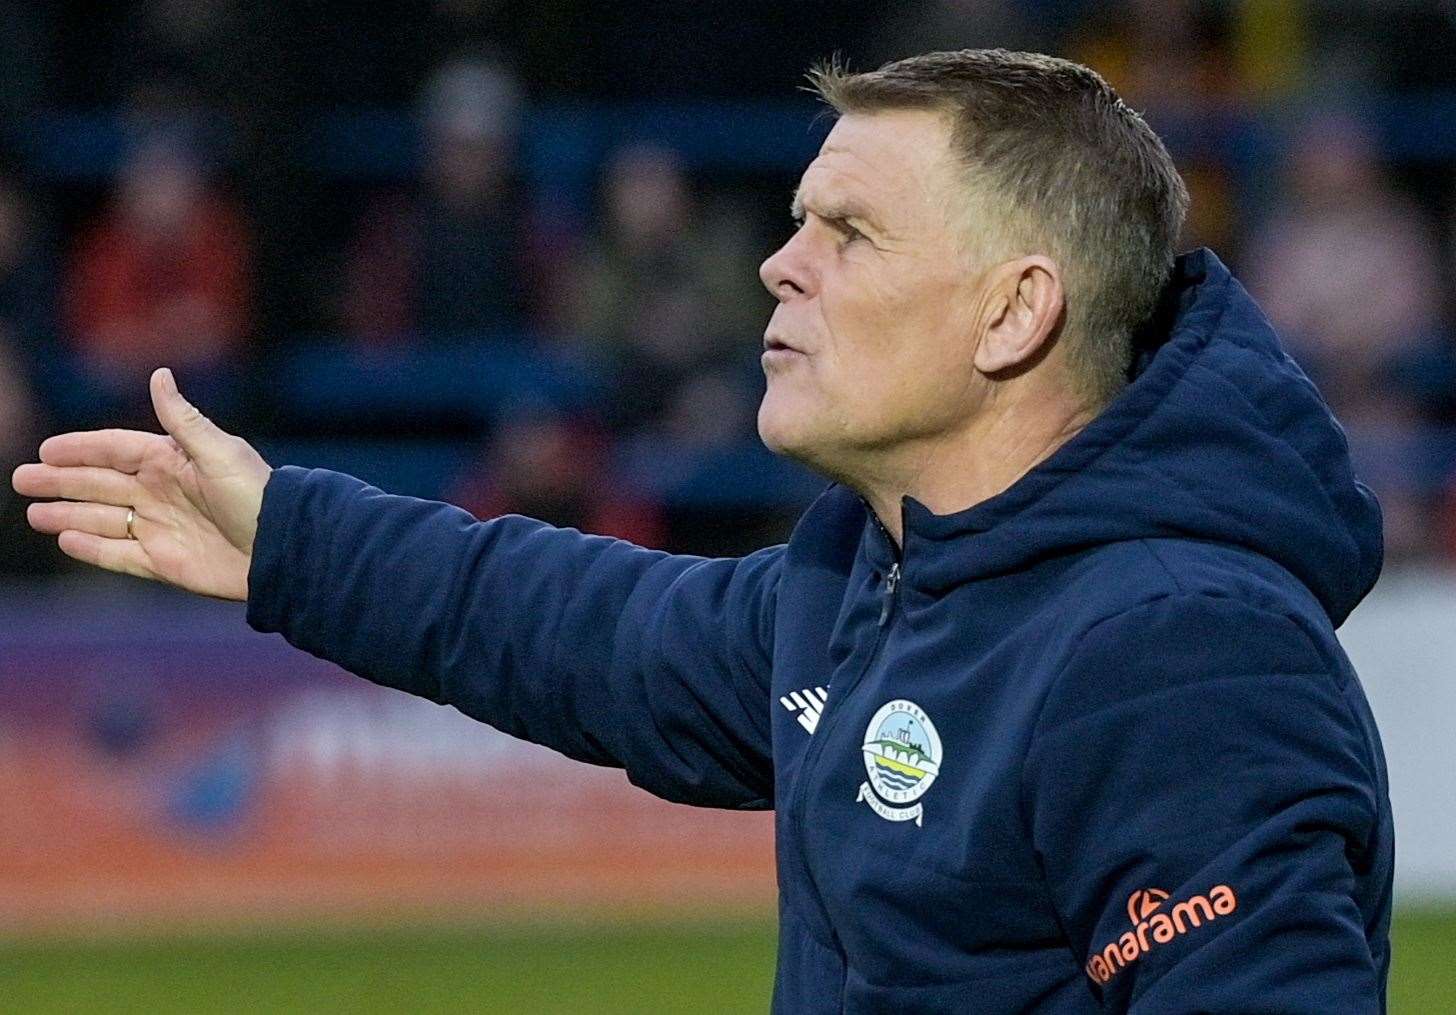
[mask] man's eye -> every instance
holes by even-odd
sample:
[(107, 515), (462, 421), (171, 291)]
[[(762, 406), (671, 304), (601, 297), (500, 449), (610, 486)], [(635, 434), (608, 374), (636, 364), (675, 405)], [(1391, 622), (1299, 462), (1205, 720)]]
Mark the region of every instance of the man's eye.
[(865, 238), (863, 234), (845, 221), (838, 221), (835, 225), (841, 236), (841, 247), (846, 246), (850, 243)]
[[(836, 232), (841, 236), (840, 245), (842, 247), (852, 242), (866, 238), (862, 233), (843, 219), (825, 219), (824, 221)], [(797, 231), (803, 228), (806, 222), (806, 217), (792, 217), (793, 230)]]

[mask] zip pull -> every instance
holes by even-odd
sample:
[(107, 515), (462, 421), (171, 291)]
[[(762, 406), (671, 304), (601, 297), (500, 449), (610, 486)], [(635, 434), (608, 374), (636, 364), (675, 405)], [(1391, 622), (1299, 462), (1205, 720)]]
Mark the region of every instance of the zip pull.
[(882, 594), (882, 608), (877, 626), (884, 626), (888, 619), (893, 605), (894, 596), (901, 576), (901, 570), (899, 562), (893, 562), (887, 574), (885, 585)]

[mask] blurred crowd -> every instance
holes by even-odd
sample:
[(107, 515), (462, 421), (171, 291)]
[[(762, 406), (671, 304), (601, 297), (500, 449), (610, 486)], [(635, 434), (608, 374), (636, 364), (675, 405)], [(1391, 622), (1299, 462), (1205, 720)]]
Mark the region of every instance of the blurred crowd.
[[(49, 432), (94, 424), (152, 427), (144, 390), (149, 371), (167, 363), (208, 414), (244, 434), (306, 439), (269, 409), (279, 350), (324, 339), (363, 357), (473, 341), (593, 363), (611, 393), (591, 409), (564, 410), (523, 398), (465, 436), (479, 447), (443, 494), (482, 516), (511, 510), (682, 551), (730, 553), (785, 534), (794, 513), (776, 504), (755, 515), (740, 504), (679, 509), (614, 473), (623, 446), (646, 435), (674, 448), (709, 453), (754, 441), (759, 339), (771, 307), (755, 268), (788, 233), (787, 199), (798, 172), (693, 163), (669, 144), (622, 140), (605, 146), (587, 211), (559, 208), (522, 169), (521, 136), (536, 105), (688, 97), (725, 103), (789, 101), (806, 63), (837, 48), (857, 68), (927, 49), (998, 45), (1055, 52), (1097, 67), (1155, 125), (1195, 125), (1168, 138), (1194, 198), (1181, 249), (1208, 244), (1243, 278), (1348, 431), (1362, 476), (1381, 494), (1391, 560), (1456, 558), (1456, 168), (1436, 155), (1392, 152), (1381, 98), (1437, 95), (1456, 84), (1456, 7), (1439, 3), (1135, 0), (1096, 4), (1047, 0), (916, 0), (887, 18), (880, 4), (751, 5), (730, 17), (707, 6), (438, 0), (360, 16), (341, 3), (241, 5), (228, 0), (140, 0), (98, 14), (92, 5), (19, 3), (0, 6), (0, 110), (8, 152), (0, 171), (0, 454), (9, 471)], [(416, 130), (420, 153), (405, 176), (324, 178), (311, 170), (307, 118), (343, 108), (403, 111)], [(126, 126), (110, 173), (78, 181), (49, 170), (28, 140), (41, 117), (102, 112)], [(66, 565), (48, 541), (20, 531), (21, 504), (5, 487), (2, 568), (13, 574), (48, 573)], [(1264, 124), (1264, 148), (1214, 143), (1222, 124)], [(403, 418), (385, 437), (440, 438)]]

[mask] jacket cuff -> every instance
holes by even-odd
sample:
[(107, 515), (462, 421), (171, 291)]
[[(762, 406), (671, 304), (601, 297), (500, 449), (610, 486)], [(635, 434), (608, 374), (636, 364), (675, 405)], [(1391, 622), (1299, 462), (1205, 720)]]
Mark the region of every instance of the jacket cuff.
[(304, 569), (291, 565), (298, 555), (294, 532), (309, 470), (294, 466), (274, 468), (264, 490), (247, 581), (248, 590), (246, 622), (257, 631), (269, 633), (284, 631), (292, 597), (308, 583)]

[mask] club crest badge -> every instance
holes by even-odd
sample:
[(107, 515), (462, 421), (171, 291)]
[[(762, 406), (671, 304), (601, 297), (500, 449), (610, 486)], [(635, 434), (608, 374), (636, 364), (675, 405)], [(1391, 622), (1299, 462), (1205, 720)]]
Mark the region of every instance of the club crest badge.
[(868, 726), (862, 748), (868, 780), (860, 785), (857, 801), (865, 801), (880, 817), (897, 822), (914, 820), (918, 828), (922, 823), (923, 805), (915, 802), (927, 792), (936, 777), (942, 757), (942, 745), (934, 725), (922, 709), (911, 701), (901, 699), (888, 702), (875, 713)]

